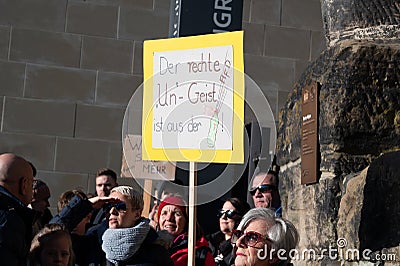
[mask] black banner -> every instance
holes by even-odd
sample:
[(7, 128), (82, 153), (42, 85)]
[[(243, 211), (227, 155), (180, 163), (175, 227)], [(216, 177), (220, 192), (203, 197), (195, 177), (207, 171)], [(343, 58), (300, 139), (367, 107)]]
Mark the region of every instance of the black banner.
[(240, 30), (242, 29), (242, 18), (243, 0), (171, 0), (171, 10), (169, 37), (180, 37), (197, 35), (215, 33)]

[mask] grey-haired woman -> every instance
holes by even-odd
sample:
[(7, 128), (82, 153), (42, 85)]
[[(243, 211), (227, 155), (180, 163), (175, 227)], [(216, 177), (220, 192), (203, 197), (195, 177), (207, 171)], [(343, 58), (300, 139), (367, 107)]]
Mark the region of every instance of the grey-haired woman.
[(290, 255), (294, 253), (290, 251), (297, 246), (299, 240), (299, 236), (297, 231), (293, 224), (287, 220), (276, 216), (273, 210), (266, 208), (254, 208), (246, 213), (239, 224), (238, 229), (234, 231), (231, 240), (236, 246), (236, 251), (235, 266), (255, 266), (284, 265), (290, 265)]

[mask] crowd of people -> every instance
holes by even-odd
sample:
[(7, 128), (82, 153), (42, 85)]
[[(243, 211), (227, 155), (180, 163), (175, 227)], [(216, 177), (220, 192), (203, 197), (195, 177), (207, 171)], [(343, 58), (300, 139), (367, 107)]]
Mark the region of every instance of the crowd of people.
[[(116, 173), (112, 169), (102, 168), (96, 174), (96, 194), (90, 195), (79, 189), (65, 191), (60, 195), (57, 206), (58, 213), (53, 216), (49, 209), (50, 188), (41, 180), (35, 177), (37, 173), (34, 165), (20, 156), (10, 153), (0, 154), (0, 249), (1, 263), (5, 265), (27, 265), (32, 266), (65, 265), (91, 266), (104, 265), (179, 266), (188, 265), (189, 257), (189, 224), (188, 205), (184, 196), (180, 192), (165, 188), (158, 191), (159, 196), (148, 218), (142, 216), (144, 205), (142, 192), (130, 186), (118, 185)], [(219, 222), (219, 231), (206, 234), (198, 223), (196, 229), (194, 260), (197, 266), (289, 265), (290, 261), (282, 259), (276, 254), (281, 249), (288, 251), (295, 248), (299, 240), (298, 232), (291, 222), (283, 218), (280, 204), (278, 170), (271, 168), (269, 172), (255, 174), (248, 190), (253, 199), (254, 209), (245, 200), (235, 197), (222, 199), (220, 210), (215, 210), (215, 220)]]

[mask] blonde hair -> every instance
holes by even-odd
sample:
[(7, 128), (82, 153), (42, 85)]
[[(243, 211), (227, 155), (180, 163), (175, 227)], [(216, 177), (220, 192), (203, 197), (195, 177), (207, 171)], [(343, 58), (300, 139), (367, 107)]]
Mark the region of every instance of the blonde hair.
[(60, 224), (47, 224), (44, 228), (39, 231), (34, 237), (31, 244), (29, 258), (31, 266), (41, 265), (40, 255), (44, 247), (49, 241), (55, 237), (63, 236), (67, 238), (69, 243), (69, 249), (70, 255), (69, 259), (68, 266), (73, 266), (75, 257), (74, 258), (74, 253), (72, 247), (72, 243), (71, 238), (69, 232), (65, 230), (64, 226)]
[(140, 193), (132, 187), (130, 186), (118, 186), (111, 189), (110, 193), (114, 192), (118, 192), (127, 197), (130, 201), (133, 209), (143, 210), (144, 206), (144, 202), (142, 196), (142, 194)]

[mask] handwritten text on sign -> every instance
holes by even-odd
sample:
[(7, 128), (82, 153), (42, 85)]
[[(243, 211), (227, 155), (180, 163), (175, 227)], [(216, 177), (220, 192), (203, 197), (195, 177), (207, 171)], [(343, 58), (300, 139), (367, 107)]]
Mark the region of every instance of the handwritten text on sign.
[(153, 97), (152, 148), (174, 149), (232, 150), (233, 99), (233, 84), (234, 80), (233, 59), (233, 46), (229, 45), (194, 49), (154, 52), (153, 63), (154, 70)]
[(175, 164), (171, 162), (161, 161), (142, 161), (142, 137), (139, 135), (135, 135), (127, 134), (124, 139), (123, 146), (124, 154), (121, 169), (121, 177), (129, 177), (149, 179), (158, 180), (173, 180), (175, 177)]

